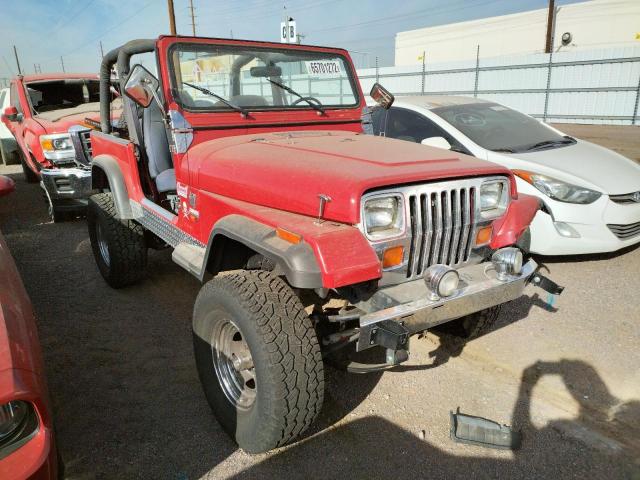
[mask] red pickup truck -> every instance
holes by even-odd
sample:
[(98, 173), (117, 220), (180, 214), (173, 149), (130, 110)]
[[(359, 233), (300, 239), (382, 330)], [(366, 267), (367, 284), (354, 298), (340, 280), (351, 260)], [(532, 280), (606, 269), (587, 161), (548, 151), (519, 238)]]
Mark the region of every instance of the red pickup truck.
[[(51, 407), (49, 402), (41, 353), (32, 306), (3, 237), (0, 232), (0, 479), (57, 479), (60, 468), (54, 439)], [(14, 190), (13, 180), (0, 175), (0, 198)]]
[(99, 120), (99, 82), (96, 74), (55, 74), (17, 76), (10, 83), (10, 104), (3, 113), (2, 119), (15, 137), (25, 177), (28, 182), (40, 182), (45, 192), (50, 214), (54, 222), (63, 219), (68, 211), (75, 211), (86, 206), (91, 187), (89, 133), (92, 122)]

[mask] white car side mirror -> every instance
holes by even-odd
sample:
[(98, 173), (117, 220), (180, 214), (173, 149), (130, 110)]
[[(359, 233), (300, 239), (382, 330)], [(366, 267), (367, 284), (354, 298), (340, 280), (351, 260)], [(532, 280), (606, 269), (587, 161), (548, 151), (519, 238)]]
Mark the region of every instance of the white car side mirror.
[(424, 145), (430, 146), (447, 150), (451, 149), (451, 145), (445, 138), (440, 136), (435, 136), (437, 137), (432, 137), (426, 138), (421, 141), (421, 144)]

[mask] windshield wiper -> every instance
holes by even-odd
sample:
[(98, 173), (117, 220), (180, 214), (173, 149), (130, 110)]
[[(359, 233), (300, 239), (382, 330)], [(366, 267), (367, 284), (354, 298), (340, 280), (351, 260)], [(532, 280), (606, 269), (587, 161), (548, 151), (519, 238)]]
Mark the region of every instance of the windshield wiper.
[(205, 88), (183, 81), (182, 84), (188, 86), (217, 99), (226, 105), (234, 110), (240, 112), (244, 116), (248, 116), (249, 112), (245, 109), (230, 102), (223, 97)]
[(559, 145), (563, 145), (574, 144), (575, 140), (567, 136), (564, 140), (547, 140), (539, 142), (529, 146), (524, 147), (521, 151), (530, 151), (539, 149), (545, 147), (550, 147)]
[(308, 98), (303, 96), (291, 88), (281, 83), (276, 81), (269, 78), (266, 78), (267, 81), (294, 95), (303, 100), (308, 104), (315, 110), (325, 114), (324, 109), (319, 105), (312, 102)]
[(496, 152), (513, 153), (515, 153), (513, 149), (509, 148), (494, 148), (496, 149), (491, 149), (491, 151)]

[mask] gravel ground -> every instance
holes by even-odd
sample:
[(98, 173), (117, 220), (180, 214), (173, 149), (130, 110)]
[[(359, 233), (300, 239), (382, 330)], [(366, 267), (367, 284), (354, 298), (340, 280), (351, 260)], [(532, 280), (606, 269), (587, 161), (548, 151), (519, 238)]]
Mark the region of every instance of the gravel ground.
[[(92, 256), (84, 219), (54, 225), (48, 222), (43, 198), (37, 186), (25, 184), (17, 167), (0, 167), (0, 174), (10, 174), (18, 183), (16, 193), (0, 200), (0, 224), (37, 311), (60, 447), (68, 479), (323, 478), (550, 478), (640, 478), (640, 301), (635, 280), (640, 269), (640, 248), (574, 260), (563, 258), (543, 259), (554, 279), (568, 288), (551, 308), (545, 293), (528, 286), (525, 297), (505, 306), (495, 331), (466, 345), (446, 346), (434, 335), (413, 341), (411, 362), (383, 374), (351, 375), (327, 366), (327, 390), (321, 418), (301, 442), (268, 454), (252, 456), (238, 450), (216, 423), (201, 391), (192, 354), (190, 324), (191, 309), (200, 284), (171, 261), (169, 251), (150, 253), (148, 278), (140, 285), (118, 291), (109, 289), (99, 275)], [(459, 407), (462, 411), (522, 428), (524, 445), (517, 452), (493, 450), (453, 443), (449, 437), (449, 411)]]

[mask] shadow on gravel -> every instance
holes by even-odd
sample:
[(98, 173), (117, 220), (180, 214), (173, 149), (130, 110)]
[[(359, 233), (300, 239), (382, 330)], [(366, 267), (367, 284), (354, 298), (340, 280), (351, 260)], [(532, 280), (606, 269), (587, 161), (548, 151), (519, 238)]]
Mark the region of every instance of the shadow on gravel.
[[(522, 448), (512, 453), (478, 456), (479, 448), (451, 443), (452, 450), (443, 450), (379, 416), (365, 417), (321, 433), (296, 445), (291, 446), (234, 476), (234, 480), (289, 478), (352, 478), (359, 479), (392, 478), (415, 479), (432, 478), (638, 478), (640, 471), (630, 459), (622, 456), (622, 447), (615, 443), (599, 445), (600, 449), (586, 448), (572, 438), (579, 432), (587, 441), (606, 441), (589, 429), (595, 425), (601, 431), (605, 429), (614, 434), (639, 424), (640, 403), (636, 401), (622, 404), (610, 394), (593, 368), (581, 361), (563, 360), (559, 362), (537, 363), (524, 370), (518, 397), (511, 422), (524, 433)], [(547, 375), (559, 375), (580, 407), (580, 412), (575, 419), (551, 421), (541, 428), (536, 428), (533, 424), (530, 411), (532, 390), (539, 380)], [(585, 401), (586, 397), (599, 399), (610, 415), (600, 415), (599, 421), (606, 424), (593, 425), (592, 405)], [(442, 432), (448, 432), (449, 424), (435, 427)], [(635, 432), (629, 431), (625, 438), (633, 438)], [(454, 405), (438, 407), (455, 409)], [(630, 452), (637, 456), (639, 452), (635, 449)]]

